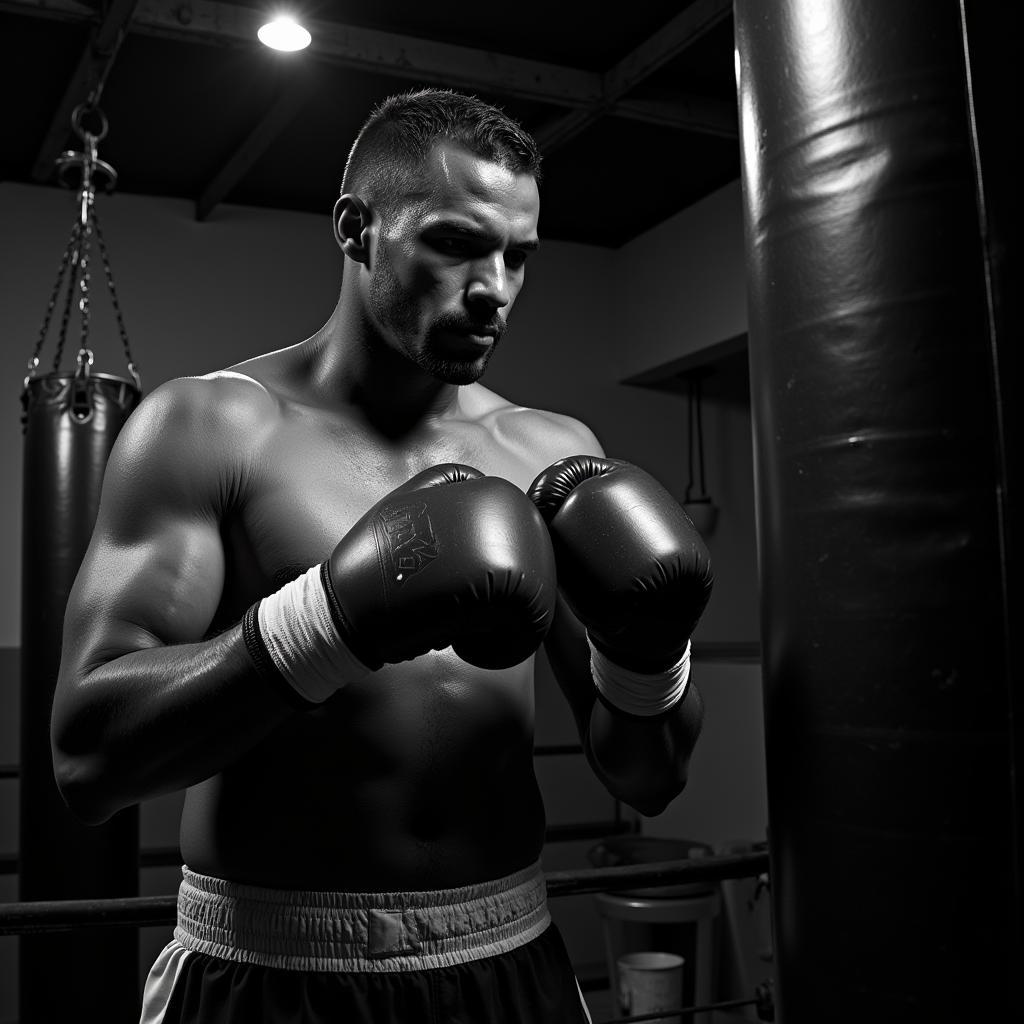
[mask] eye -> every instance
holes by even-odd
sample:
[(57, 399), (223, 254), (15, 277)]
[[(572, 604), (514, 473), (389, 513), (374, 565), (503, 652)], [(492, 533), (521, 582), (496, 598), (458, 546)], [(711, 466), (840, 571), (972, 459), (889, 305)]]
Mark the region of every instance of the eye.
[(470, 241), (464, 237), (460, 236), (439, 236), (431, 239), (431, 245), (440, 252), (446, 255), (462, 255), (468, 252), (470, 248)]
[(513, 270), (518, 270), (524, 267), (528, 256), (527, 252), (523, 250), (509, 250), (505, 255), (505, 260), (506, 266)]

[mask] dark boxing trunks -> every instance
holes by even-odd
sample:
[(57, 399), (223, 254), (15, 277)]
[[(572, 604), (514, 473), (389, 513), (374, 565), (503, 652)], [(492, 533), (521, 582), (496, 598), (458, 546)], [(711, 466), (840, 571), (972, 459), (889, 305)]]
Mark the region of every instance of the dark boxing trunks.
[(185, 870), (178, 898), (178, 926), (151, 970), (145, 988), (141, 1024), (277, 1024), (281, 1022), (368, 1024), (586, 1024), (590, 1020), (561, 938), (548, 913), (543, 875), (538, 864), (508, 877), (481, 884), (432, 892), (388, 893), (297, 892), (234, 884)]

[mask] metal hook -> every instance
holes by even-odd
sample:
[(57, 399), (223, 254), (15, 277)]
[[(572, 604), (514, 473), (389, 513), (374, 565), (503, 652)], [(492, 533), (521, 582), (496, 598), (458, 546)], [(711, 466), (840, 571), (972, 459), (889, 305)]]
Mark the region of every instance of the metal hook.
[(39, 358), (35, 356), (27, 363), (28, 373), (23, 380), (23, 391), (27, 391), (27, 390), (32, 379), (34, 378), (35, 372), (39, 365)]
[(78, 351), (77, 361), (76, 378), (80, 378), (83, 380), (88, 380), (91, 368), (94, 362), (94, 355), (91, 349), (83, 348)]
[[(109, 126), (105, 116), (97, 105), (86, 102), (75, 107), (71, 119), (73, 130), (84, 141), (83, 151), (65, 150), (56, 160), (58, 182), (65, 187), (79, 189), (82, 224), (86, 224), (88, 209), (94, 197), (97, 184), (101, 184), (104, 191), (108, 193), (113, 191), (117, 181), (117, 173), (111, 165), (98, 157), (97, 143), (106, 136)], [(89, 131), (85, 126), (83, 118), (94, 113), (99, 119), (99, 130), (95, 132)]]
[[(108, 131), (109, 125), (105, 116), (100, 108), (95, 103), (87, 102), (76, 105), (72, 113), (71, 120), (73, 129), (78, 136), (88, 144), (89, 139), (93, 139), (93, 149), (95, 148), (94, 143), (104, 138)], [(100, 128), (98, 132), (91, 132), (84, 126), (83, 119), (87, 114), (94, 114), (98, 117)]]

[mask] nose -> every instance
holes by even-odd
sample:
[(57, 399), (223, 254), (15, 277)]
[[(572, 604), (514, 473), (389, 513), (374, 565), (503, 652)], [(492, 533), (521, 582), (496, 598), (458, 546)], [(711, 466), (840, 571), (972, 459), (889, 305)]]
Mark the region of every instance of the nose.
[(471, 275), (465, 292), (468, 305), (484, 305), (492, 312), (507, 306), (511, 300), (507, 271), (502, 253), (497, 253), (473, 262)]

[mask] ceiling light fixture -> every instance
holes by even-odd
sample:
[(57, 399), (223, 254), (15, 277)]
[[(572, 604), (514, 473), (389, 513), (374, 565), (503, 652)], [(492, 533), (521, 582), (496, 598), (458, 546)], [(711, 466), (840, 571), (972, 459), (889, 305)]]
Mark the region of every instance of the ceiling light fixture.
[(257, 34), (259, 39), (264, 45), (277, 50), (290, 52), (303, 49), (311, 44), (311, 34), (293, 19), (285, 16), (279, 16), (260, 27)]

